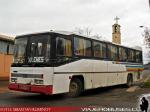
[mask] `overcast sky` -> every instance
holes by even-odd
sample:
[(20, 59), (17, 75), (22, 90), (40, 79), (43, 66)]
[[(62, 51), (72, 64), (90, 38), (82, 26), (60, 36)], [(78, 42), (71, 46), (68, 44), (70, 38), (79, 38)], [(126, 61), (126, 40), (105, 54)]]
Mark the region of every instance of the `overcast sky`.
[(150, 10), (148, 0), (0, 0), (0, 33), (9, 35), (14, 36), (26, 33), (46, 31), (53, 30), (57, 30), (74, 31), (75, 27), (82, 27), (80, 28), (89, 27), (92, 29), (92, 34), (98, 34), (102, 36), (107, 40), (111, 41), (112, 37), (112, 24), (114, 24), (114, 19), (116, 15), (120, 18), (119, 23), (121, 26), (122, 40), (122, 44), (132, 46), (136, 45), (143, 46), (143, 40), (141, 34), (143, 30), (138, 27), (142, 25), (150, 27)]

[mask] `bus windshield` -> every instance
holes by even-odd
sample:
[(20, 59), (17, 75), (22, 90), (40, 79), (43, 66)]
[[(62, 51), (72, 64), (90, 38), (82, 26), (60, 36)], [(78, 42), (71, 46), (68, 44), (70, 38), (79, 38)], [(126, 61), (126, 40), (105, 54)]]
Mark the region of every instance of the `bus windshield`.
[(34, 63), (45, 63), (49, 62), (50, 58), (50, 39), (48, 35), (34, 35), (36, 36), (25, 37), (16, 39), (15, 41), (14, 62), (15, 63), (29, 63), (27, 64)]
[(14, 52), (14, 63), (24, 63), (25, 59), (25, 54), (27, 43), (27, 38), (18, 38), (20, 39), (15, 39), (15, 43)]

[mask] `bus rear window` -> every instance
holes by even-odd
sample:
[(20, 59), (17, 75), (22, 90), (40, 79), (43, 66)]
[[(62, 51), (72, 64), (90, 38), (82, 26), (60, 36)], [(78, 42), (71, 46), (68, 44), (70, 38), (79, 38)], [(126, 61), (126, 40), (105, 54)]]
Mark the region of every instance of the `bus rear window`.
[(48, 63), (50, 59), (50, 46), (51, 48), (50, 41), (50, 37), (47, 35), (39, 35), (35, 36), (31, 36), (29, 42), (29, 51), (31, 51), (27, 53), (28, 55), (28, 63), (43, 63), (41, 62), (45, 63)]

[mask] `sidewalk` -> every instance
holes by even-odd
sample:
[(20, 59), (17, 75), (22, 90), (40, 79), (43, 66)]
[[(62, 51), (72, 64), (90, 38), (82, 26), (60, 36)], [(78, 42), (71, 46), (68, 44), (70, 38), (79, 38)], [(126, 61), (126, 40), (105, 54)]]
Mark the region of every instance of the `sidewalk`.
[(0, 76), (0, 81), (8, 81), (9, 79), (9, 77), (4, 77)]
[(9, 81), (0, 81), (0, 93), (2, 93), (8, 91), (9, 89), (8, 90), (8, 85)]

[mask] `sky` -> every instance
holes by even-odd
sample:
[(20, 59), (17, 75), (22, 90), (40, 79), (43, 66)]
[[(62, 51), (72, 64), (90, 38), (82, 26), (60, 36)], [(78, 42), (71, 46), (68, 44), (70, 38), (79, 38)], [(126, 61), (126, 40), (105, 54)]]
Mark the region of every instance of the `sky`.
[[(0, 0), (0, 34), (4, 34), (12, 36), (21, 35), (21, 34), (44, 31), (55, 30), (73, 31), (77, 28), (84, 28), (89, 27), (92, 31), (92, 35), (97, 34), (101, 35), (105, 39), (111, 41), (112, 39), (112, 26), (115, 22), (114, 19), (117, 15), (120, 18), (119, 23), (121, 26), (122, 44), (128, 46), (144, 46), (143, 39), (142, 35), (143, 29), (138, 26), (150, 27), (150, 10), (148, 0)], [(147, 51), (143, 48), (145, 53)]]

